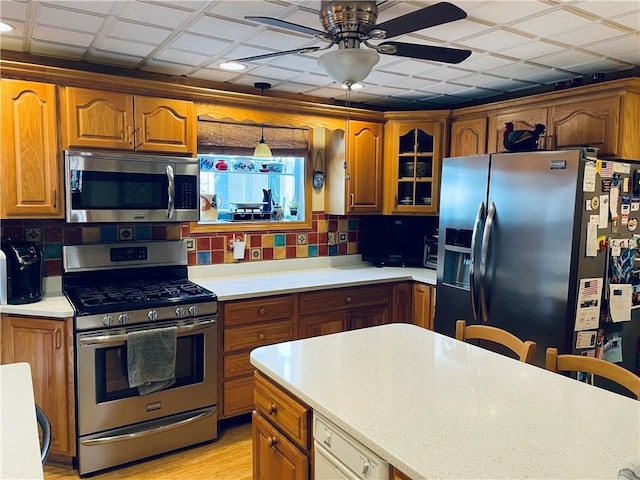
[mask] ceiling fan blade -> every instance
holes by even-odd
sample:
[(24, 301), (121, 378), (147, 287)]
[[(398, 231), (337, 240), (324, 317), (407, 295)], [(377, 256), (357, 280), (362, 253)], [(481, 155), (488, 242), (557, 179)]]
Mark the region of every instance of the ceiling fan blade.
[(268, 25), (276, 27), (294, 31), (305, 34), (313, 36), (321, 36), (325, 35), (325, 32), (315, 29), (301, 25), (296, 24), (282, 20), (270, 17), (254, 16), (244, 16), (245, 19), (254, 21)]
[(387, 21), (375, 26), (374, 29), (379, 30), (384, 30), (386, 33), (386, 38), (389, 38), (409, 33), (423, 29), (466, 18), (466, 12), (453, 4), (446, 2), (441, 2)]
[(290, 50), (270, 53), (254, 56), (231, 60), (229, 61), (240, 62), (251, 61), (256, 60), (274, 57), (290, 54), (302, 54), (309, 53), (324, 49), (323, 47), (316, 46), (314, 47), (310, 47)]
[(384, 42), (378, 45), (378, 51), (381, 53), (405, 57), (456, 64), (461, 62), (470, 56), (472, 52), (469, 50), (457, 49), (445, 47), (422, 45), (390, 41), (392, 42)]

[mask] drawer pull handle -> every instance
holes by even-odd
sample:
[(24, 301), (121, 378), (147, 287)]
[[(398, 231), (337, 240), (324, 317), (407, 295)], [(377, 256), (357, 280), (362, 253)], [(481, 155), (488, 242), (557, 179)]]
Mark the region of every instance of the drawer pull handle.
[(272, 404), (270, 405), (269, 406), (268, 411), (270, 415), (273, 415), (277, 413), (277, 409), (278, 409), (276, 404)]
[(349, 295), (347, 298), (346, 296), (345, 302), (347, 303), (351, 303), (352, 299), (351, 295), (350, 297)]
[(266, 308), (262, 307), (264, 308), (260, 308), (258, 312), (260, 316), (261, 315), (266, 315), (267, 311)]
[(267, 443), (268, 447), (272, 448), (276, 448), (277, 444), (277, 439), (274, 437), (268, 437), (267, 439)]
[(259, 340), (263, 340), (265, 339), (265, 335), (264, 333), (260, 333), (258, 336)]

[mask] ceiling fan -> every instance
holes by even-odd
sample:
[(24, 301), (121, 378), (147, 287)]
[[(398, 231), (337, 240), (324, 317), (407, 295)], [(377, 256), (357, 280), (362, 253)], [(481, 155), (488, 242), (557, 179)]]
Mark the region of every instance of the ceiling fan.
[(363, 80), (370, 72), (379, 59), (379, 54), (383, 54), (449, 63), (460, 63), (471, 55), (471, 51), (453, 48), (389, 41), (373, 44), (369, 41), (384, 40), (427, 28), (466, 18), (466, 13), (458, 7), (448, 2), (440, 2), (376, 25), (378, 9), (375, 1), (322, 1), (319, 16), (324, 31), (270, 17), (254, 16), (245, 16), (245, 19), (309, 35), (328, 43), (324, 46), (316, 46), (270, 53), (235, 60), (234, 62), (250, 61), (290, 54), (302, 54), (325, 50), (337, 45), (339, 49), (328, 52), (319, 57), (318, 61), (333, 80), (348, 87)]

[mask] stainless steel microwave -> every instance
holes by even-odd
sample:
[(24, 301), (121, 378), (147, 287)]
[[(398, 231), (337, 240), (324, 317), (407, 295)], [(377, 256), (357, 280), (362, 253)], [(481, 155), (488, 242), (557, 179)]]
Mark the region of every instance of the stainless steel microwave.
[(197, 158), (154, 155), (148, 154), (133, 154), (67, 150), (65, 157), (66, 221), (72, 223), (113, 222), (178, 222), (199, 220), (199, 163)]

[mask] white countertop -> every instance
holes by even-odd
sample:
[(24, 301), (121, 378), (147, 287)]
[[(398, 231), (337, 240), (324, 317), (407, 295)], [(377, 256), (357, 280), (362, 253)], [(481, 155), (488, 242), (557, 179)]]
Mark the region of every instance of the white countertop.
[(15, 363), (0, 366), (0, 478), (4, 480), (25, 479), (44, 479), (43, 469), (40, 457), (40, 448), (30, 367), (28, 363)]
[[(424, 268), (375, 267), (362, 262), (359, 255), (335, 257), (322, 257), (310, 259), (294, 259), (189, 267), (189, 279), (216, 293), (219, 301), (224, 301), (298, 292), (319, 289), (325, 289), (368, 284), (415, 280), (432, 285), (436, 284), (436, 271)], [(45, 294), (41, 300), (34, 303), (18, 305), (0, 305), (0, 313), (5, 313), (41, 317), (65, 318), (75, 315), (72, 306), (61, 292), (59, 277), (45, 281)]]
[(413, 479), (499, 479), (532, 478), (615, 479), (620, 468), (632, 468), (640, 474), (640, 402), (409, 324), (392, 324), (262, 347), (251, 352), (251, 364)]

